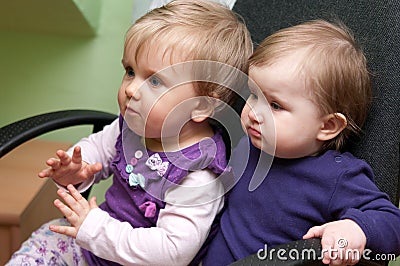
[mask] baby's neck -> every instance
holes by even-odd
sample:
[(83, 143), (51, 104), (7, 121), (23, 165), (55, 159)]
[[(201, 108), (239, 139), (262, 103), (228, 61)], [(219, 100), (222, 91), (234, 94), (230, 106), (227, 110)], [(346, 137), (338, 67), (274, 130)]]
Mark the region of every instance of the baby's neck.
[(162, 138), (145, 138), (145, 144), (146, 148), (152, 151), (157, 152), (168, 152), (181, 150), (185, 148), (193, 145), (199, 142), (203, 139), (213, 137), (214, 133), (212, 128), (207, 121), (199, 123), (189, 121), (181, 130), (179, 136), (166, 137)]

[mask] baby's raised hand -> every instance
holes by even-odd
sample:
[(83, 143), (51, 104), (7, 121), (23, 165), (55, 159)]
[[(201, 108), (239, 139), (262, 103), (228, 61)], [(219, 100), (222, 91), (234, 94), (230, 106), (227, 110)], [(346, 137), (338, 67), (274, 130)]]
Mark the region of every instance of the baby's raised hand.
[(73, 185), (69, 184), (67, 187), (70, 193), (68, 193), (63, 189), (58, 189), (57, 193), (67, 205), (57, 199), (54, 201), (54, 205), (60, 210), (69, 222), (71, 226), (50, 225), (49, 229), (54, 232), (62, 234), (76, 238), (78, 232), (80, 227), (87, 216), (90, 210), (98, 207), (96, 203), (96, 198), (92, 197), (89, 202), (75, 189)]
[(63, 186), (70, 184), (75, 185), (81, 183), (87, 179), (91, 177), (102, 169), (102, 165), (99, 163), (93, 164), (91, 165), (83, 161), (82, 162), (81, 150), (79, 146), (75, 146), (72, 157), (69, 156), (66, 152), (62, 150), (58, 150), (56, 154), (58, 158), (51, 158), (46, 161), (46, 164), (50, 167), (43, 170), (37, 175), (41, 178), (51, 178), (57, 183)]
[(309, 229), (309, 231), (302, 237), (305, 239), (317, 237), (321, 238), (323, 260), (321, 261), (325, 264), (334, 265), (353, 265), (357, 263), (363, 254), (366, 243), (366, 237), (364, 233), (357, 223), (349, 219), (346, 219), (332, 222), (319, 226), (315, 226)]

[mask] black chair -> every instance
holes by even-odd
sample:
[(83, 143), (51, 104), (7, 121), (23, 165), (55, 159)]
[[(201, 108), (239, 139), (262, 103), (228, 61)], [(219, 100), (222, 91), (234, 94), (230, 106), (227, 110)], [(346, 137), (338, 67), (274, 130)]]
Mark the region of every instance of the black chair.
[[(92, 110), (64, 110), (60, 111), (52, 112), (26, 118), (15, 122), (0, 128), (0, 159), (15, 148), (27, 141), (49, 132), (74, 126), (85, 125), (93, 125), (93, 132), (101, 131), (104, 126), (109, 124), (117, 118), (116, 115), (100, 111)], [(90, 190), (86, 190), (83, 194), (86, 198), (89, 196)]]
[(0, 158), (18, 146), (29, 140), (49, 132), (60, 129), (80, 125), (93, 125), (93, 132), (97, 132), (117, 118), (116, 115), (100, 111), (92, 110), (63, 110), (39, 115), (20, 120), (0, 128)]
[[(400, 15), (400, 2), (396, 0), (361, 0), (357, 1), (337, 0), (237, 0), (233, 9), (243, 17), (251, 33), (255, 46), (267, 36), (279, 29), (298, 24), (311, 19), (325, 19), (331, 21), (340, 20), (352, 30), (365, 51), (373, 77), (374, 100), (364, 129), (364, 133), (360, 139), (354, 140), (348, 148), (352, 153), (370, 163), (375, 173), (377, 186), (389, 195), (392, 202), (398, 207), (400, 191), (400, 162), (399, 157), (400, 135)], [(318, 265), (319, 261), (264, 261), (258, 260), (256, 254), (234, 264), (237, 265)], [(286, 250), (312, 248), (321, 249), (320, 243), (316, 240), (294, 242), (293, 243), (274, 248), (282, 248)], [(378, 265), (371, 261), (363, 261), (359, 264)]]

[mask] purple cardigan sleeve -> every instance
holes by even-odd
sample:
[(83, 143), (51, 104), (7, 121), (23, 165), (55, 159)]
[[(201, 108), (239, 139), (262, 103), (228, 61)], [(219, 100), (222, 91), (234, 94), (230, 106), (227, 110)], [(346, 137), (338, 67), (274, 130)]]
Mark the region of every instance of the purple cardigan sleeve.
[(393, 254), (400, 255), (400, 209), (391, 203), (388, 196), (377, 188), (373, 181), (373, 175), (372, 170), (368, 164), (361, 160), (353, 160), (349, 166), (345, 167), (346, 171), (341, 175), (337, 182), (333, 196), (330, 202), (330, 211), (333, 216), (338, 219), (350, 219), (354, 221), (361, 227), (365, 234), (367, 239), (366, 247), (377, 253)]

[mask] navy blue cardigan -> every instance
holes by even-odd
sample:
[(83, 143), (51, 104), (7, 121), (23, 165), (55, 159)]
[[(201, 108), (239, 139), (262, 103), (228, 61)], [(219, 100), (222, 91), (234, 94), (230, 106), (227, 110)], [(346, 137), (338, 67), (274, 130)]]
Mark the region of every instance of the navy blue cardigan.
[[(321, 225), (327, 222), (348, 218), (354, 220), (363, 230), (367, 238), (367, 248), (379, 253), (391, 253), (400, 254), (400, 210), (390, 202), (389, 197), (378, 189), (374, 183), (372, 169), (365, 161), (356, 158), (349, 153), (341, 153), (330, 150), (318, 156), (314, 156), (297, 159), (282, 159), (269, 157), (273, 161), (272, 166), (268, 161), (268, 156), (250, 144), (248, 138), (244, 136), (234, 151), (231, 162), (235, 174), (242, 176), (229, 195), (228, 204), (222, 216), (219, 232), (211, 244), (202, 265), (225, 265), (229, 263), (255, 253), (266, 245), (270, 247), (301, 239), (311, 226)], [(257, 162), (263, 176), (257, 176), (264, 179), (260, 186), (253, 191), (249, 191), (249, 183), (253, 176)], [(244, 160), (246, 152), (249, 152), (249, 160)], [(259, 162), (260, 154), (264, 156), (264, 161)]]

